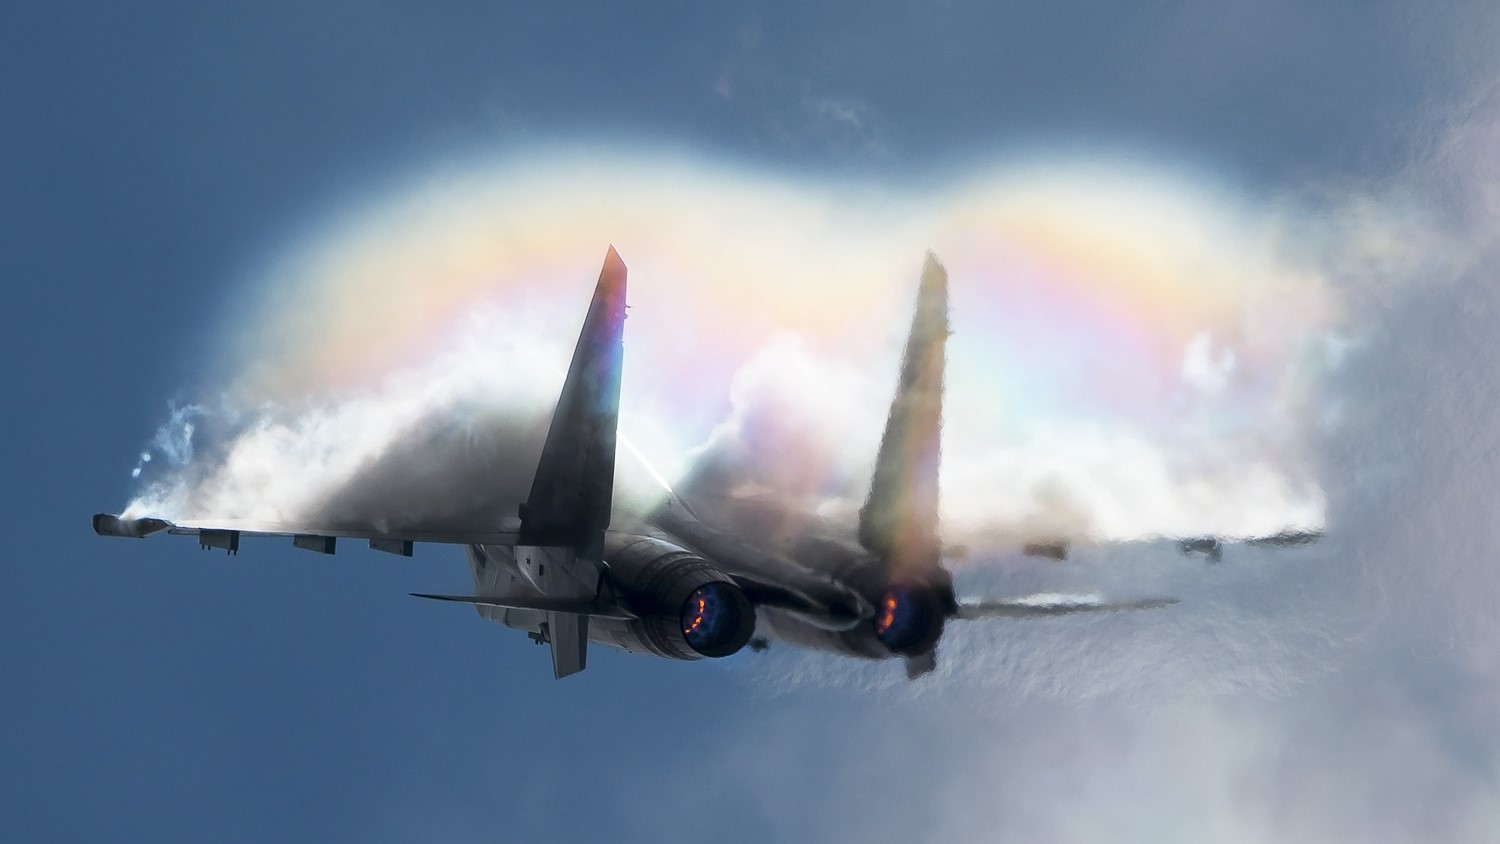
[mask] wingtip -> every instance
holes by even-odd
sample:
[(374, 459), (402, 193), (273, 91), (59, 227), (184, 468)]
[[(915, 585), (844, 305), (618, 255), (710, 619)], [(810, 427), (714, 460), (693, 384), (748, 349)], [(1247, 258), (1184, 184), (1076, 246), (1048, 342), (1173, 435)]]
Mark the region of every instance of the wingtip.
[(162, 519), (152, 517), (135, 519), (128, 519), (108, 513), (96, 513), (91, 520), (91, 525), (95, 533), (101, 536), (143, 538), (171, 528), (172, 524)]

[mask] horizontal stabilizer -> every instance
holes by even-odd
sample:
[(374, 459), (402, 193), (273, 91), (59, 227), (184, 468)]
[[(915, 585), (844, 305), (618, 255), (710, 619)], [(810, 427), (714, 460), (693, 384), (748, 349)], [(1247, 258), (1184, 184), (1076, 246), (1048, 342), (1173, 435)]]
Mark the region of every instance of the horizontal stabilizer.
[(426, 599), (508, 609), (529, 610), (587, 616), (626, 621), (634, 620), (639, 617), (620, 607), (607, 605), (591, 600), (514, 596), (468, 596), (409, 593), (414, 597)]
[(1178, 603), (1177, 598), (1153, 598), (1127, 602), (1108, 603), (1080, 601), (1054, 601), (1046, 602), (1033, 598), (988, 602), (961, 602), (958, 607), (957, 617), (963, 619), (1000, 618), (1030, 618), (1094, 612), (1106, 612), (1160, 608)]

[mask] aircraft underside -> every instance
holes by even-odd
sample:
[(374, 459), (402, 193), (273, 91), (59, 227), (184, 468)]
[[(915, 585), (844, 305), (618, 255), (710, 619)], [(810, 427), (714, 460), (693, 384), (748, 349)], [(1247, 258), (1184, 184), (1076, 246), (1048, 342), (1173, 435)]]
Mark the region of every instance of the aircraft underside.
[[(722, 509), (704, 516), (675, 493), (652, 512), (622, 518), (614, 510), (613, 493), (625, 316), (626, 268), (612, 247), (604, 263), (547, 435), (528, 498), (514, 514), (496, 514), (489, 524), (397, 527), (400, 514), (372, 514), (369, 524), (249, 524), (210, 519), (192, 523), (97, 514), (92, 525), (100, 535), (142, 538), (160, 533), (197, 536), (200, 545), (237, 553), (242, 535), (289, 536), (296, 548), (333, 555), (339, 541), (363, 540), (376, 550), (409, 556), (418, 541), (464, 545), (474, 578), (474, 594), (417, 596), (472, 605), (484, 619), (519, 630), (550, 648), (555, 677), (585, 670), (589, 643), (662, 658), (690, 660), (728, 656), (742, 649), (759, 632), (793, 645), (860, 658), (901, 658), (911, 678), (934, 670), (947, 622), (988, 618), (1023, 618), (1167, 606), (1171, 598), (1110, 603), (1015, 600), (961, 602), (943, 562), (937, 513), (945, 346), (949, 333), (946, 273), (933, 255), (927, 257), (896, 389), (858, 529), (845, 538), (814, 531), (776, 537)], [(1183, 542), (1183, 552), (1219, 555), (1219, 545), (1196, 539)], [(1297, 544), (1315, 535), (1284, 532), (1266, 542)]]

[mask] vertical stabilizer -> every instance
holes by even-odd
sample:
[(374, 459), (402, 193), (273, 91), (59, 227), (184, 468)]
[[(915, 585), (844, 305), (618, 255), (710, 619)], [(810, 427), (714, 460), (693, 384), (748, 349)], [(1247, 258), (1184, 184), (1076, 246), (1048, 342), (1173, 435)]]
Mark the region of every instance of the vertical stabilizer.
[(600, 560), (604, 533), (610, 522), (623, 349), (627, 269), (614, 248), (610, 246), (553, 417), (529, 496), (521, 511), (523, 544), (574, 547), (581, 558)]
[(559, 679), (582, 671), (586, 668), (589, 616), (585, 614), (573, 614), (558, 612), (548, 612), (548, 633), (555, 678)]
[(907, 341), (897, 390), (892, 403), (867, 499), (860, 512), (859, 543), (884, 562), (892, 579), (932, 572), (940, 568), (940, 545), (938, 534), (939, 470), (945, 347), (949, 335), (947, 273), (930, 251), (924, 266), (910, 334)]

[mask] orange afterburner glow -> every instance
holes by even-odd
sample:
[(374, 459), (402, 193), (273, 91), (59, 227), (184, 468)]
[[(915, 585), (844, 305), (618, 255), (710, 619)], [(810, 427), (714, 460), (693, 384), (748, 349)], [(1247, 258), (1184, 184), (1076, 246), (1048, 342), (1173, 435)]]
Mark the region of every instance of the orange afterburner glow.
[(690, 618), (684, 626), (683, 631), (685, 635), (694, 633), (703, 623), (706, 615), (707, 607), (707, 600), (701, 593), (696, 597), (695, 604), (692, 609)]
[(884, 635), (889, 631), (895, 620), (896, 611), (898, 607), (897, 599), (893, 591), (886, 593), (882, 600), (881, 609), (875, 624), (877, 634)]
[(679, 619), (684, 643), (696, 654), (712, 658), (728, 656), (740, 650), (749, 640), (754, 632), (755, 618), (753, 606), (736, 585), (726, 580), (705, 583), (694, 590), (683, 601)]

